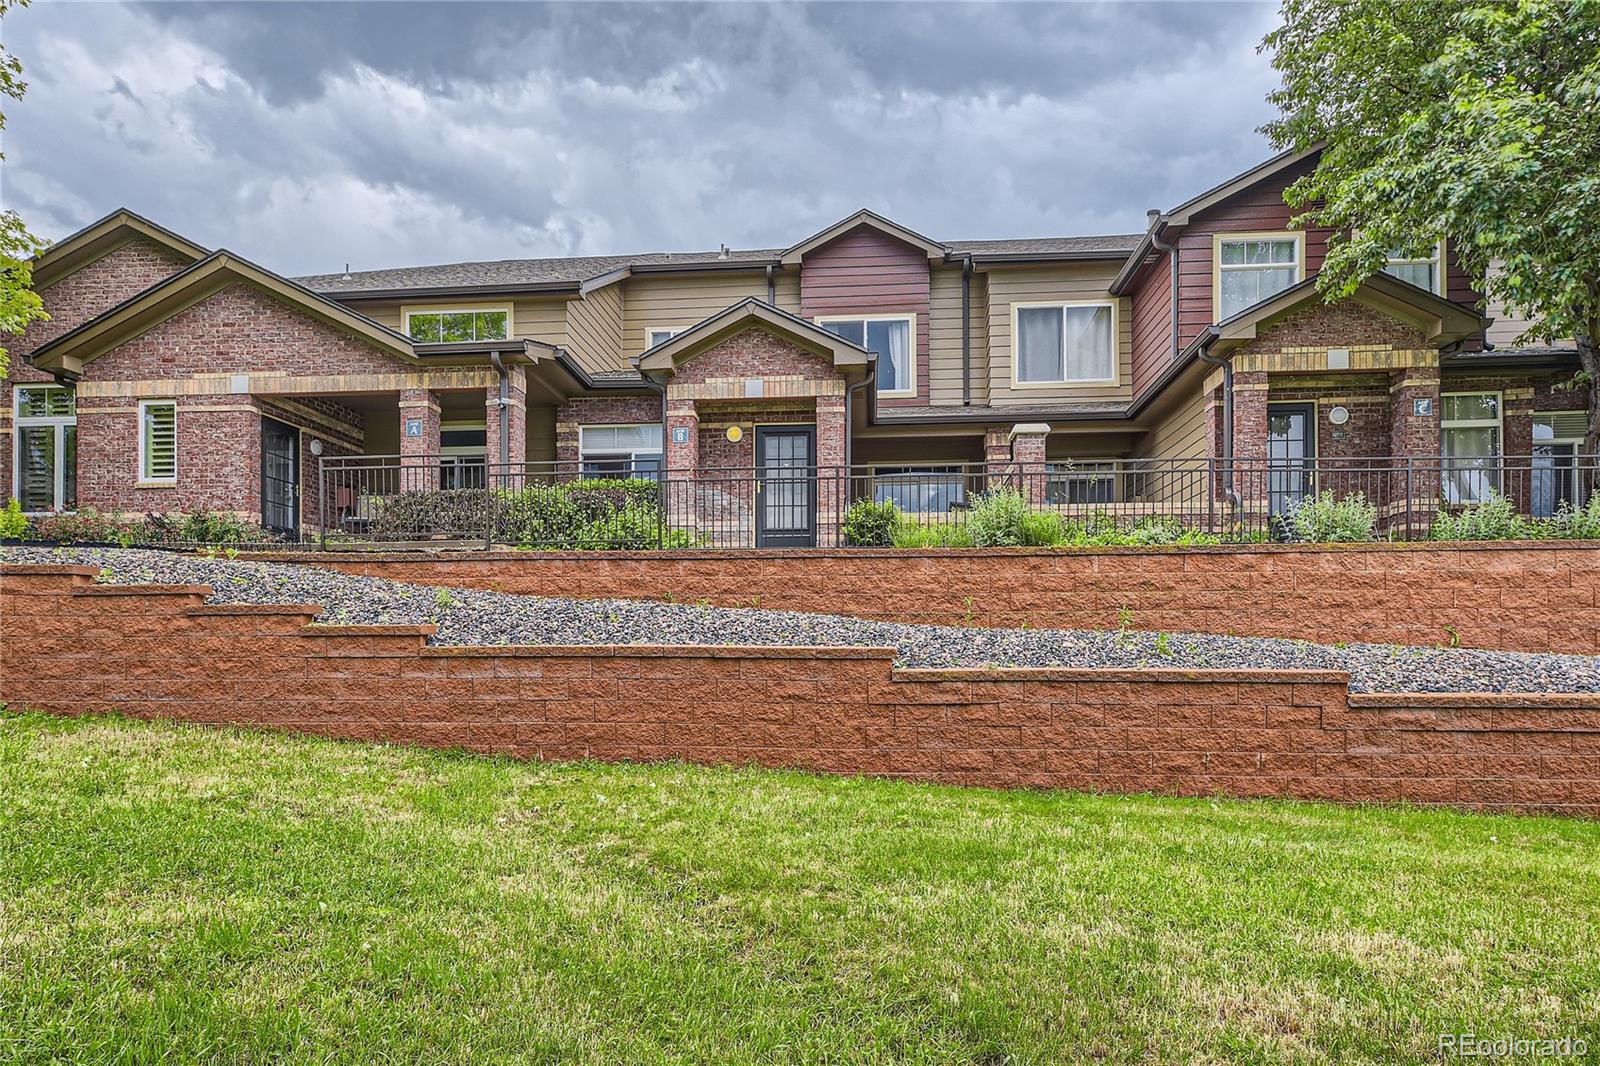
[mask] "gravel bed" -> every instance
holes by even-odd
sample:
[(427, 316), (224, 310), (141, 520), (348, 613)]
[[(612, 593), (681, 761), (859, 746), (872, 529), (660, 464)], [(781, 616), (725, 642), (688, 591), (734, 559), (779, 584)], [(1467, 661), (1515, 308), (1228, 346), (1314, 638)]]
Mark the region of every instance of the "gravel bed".
[(1197, 634), (977, 628), (889, 623), (810, 613), (623, 600), (570, 600), (408, 584), (290, 564), (231, 560), (136, 549), (0, 547), (0, 560), (23, 563), (78, 563), (101, 568), (100, 580), (115, 583), (193, 583), (213, 585), (217, 603), (317, 603), (325, 606), (320, 621), (336, 623), (435, 623), (437, 644), (700, 644), (894, 647), (899, 665), (918, 667), (1053, 666), (1062, 667), (1298, 668), (1349, 670), (1354, 691), (1600, 692), (1600, 657), (1404, 647), (1380, 644), (1322, 645), (1307, 641)]

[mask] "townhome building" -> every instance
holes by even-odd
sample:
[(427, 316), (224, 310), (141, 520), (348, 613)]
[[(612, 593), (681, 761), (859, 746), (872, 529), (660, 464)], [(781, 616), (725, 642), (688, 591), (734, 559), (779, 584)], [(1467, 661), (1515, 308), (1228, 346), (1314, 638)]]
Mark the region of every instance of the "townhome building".
[(0, 455), (10, 459), (10, 491), (30, 513), (79, 508), (138, 514), (193, 508), (237, 512), (286, 535), (354, 527), (382, 492), (521, 484), (535, 478), (641, 476), (665, 480), (673, 511), (720, 542), (778, 546), (828, 542), (850, 500), (874, 497), (922, 514), (957, 510), (998, 479), (1021, 479), (1035, 505), (1127, 516), (1171, 514), (1204, 526), (1283, 511), (1316, 490), (1361, 491), (1407, 521), (1504, 492), (1532, 514), (1548, 514), (1586, 493), (1579, 452), (1588, 416), (1583, 391), (1563, 388), (1578, 366), (1572, 345), (1517, 346), (1524, 324), (1489, 306), (1444, 239), (1427, 258), (1397, 258), (1349, 297), (1329, 304), (1315, 286), (1330, 234), (1291, 226), (1283, 190), (1316, 163), (1316, 151), (1282, 154), (1169, 210), (1150, 212), (1142, 234), (946, 241), (865, 209), (782, 248), (505, 260), (283, 277), (227, 249), (208, 249), (126, 209), (114, 212), (37, 256), (33, 278), (50, 316), (13, 341), (10, 379), (0, 383)]

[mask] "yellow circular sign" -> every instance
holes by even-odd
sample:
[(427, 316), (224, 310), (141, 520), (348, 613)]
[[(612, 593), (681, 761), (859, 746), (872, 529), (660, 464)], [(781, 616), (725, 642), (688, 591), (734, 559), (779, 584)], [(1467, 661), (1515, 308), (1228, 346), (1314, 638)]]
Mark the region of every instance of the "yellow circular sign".
[(737, 443), (743, 438), (743, 432), (740, 426), (735, 425), (729, 427), (726, 432), (726, 437), (729, 442)]

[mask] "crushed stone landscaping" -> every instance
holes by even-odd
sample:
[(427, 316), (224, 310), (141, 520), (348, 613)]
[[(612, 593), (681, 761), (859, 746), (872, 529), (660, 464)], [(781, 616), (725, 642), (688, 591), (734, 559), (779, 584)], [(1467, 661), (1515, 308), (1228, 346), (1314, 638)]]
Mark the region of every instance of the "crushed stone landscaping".
[(311, 603), (323, 605), (320, 622), (342, 624), (434, 624), (439, 628), (432, 642), (443, 645), (612, 645), (673, 644), (768, 646), (868, 646), (896, 648), (896, 666), (921, 668), (1018, 667), (1235, 669), (1250, 668), (1346, 670), (1356, 692), (1600, 692), (1600, 657), (1368, 644), (1333, 646), (1295, 640), (1186, 633), (969, 627), (890, 623), (834, 615), (637, 600), (578, 600), (421, 585), (345, 574), (309, 566), (136, 549), (20, 546), (0, 548), (0, 562), (92, 565), (101, 571), (99, 580), (117, 584), (166, 583), (211, 585), (216, 603)]

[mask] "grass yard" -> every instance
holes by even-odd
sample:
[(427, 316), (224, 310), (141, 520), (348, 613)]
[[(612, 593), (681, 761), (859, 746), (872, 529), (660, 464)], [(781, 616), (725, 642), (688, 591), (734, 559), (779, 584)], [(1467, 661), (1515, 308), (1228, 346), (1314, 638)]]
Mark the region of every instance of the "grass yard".
[(551, 765), (112, 719), (66, 721), (0, 712), (0, 1062), (100, 1062), (1001, 1062), (1433, 1061), (1438, 1033), (1600, 1038), (1600, 825), (1577, 821), (1276, 802), (1191, 801), (994, 792), (758, 771), (662, 766)]

